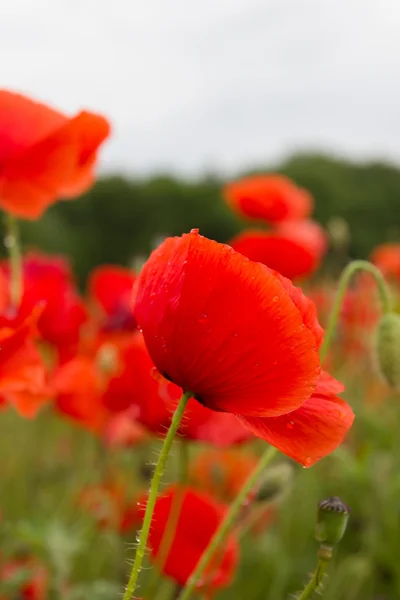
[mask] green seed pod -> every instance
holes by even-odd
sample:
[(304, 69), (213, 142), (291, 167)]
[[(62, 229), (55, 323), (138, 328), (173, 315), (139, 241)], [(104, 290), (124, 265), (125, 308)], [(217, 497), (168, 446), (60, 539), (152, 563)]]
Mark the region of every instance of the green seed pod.
[(400, 390), (400, 315), (393, 313), (388, 313), (382, 317), (377, 328), (376, 337), (376, 352), (379, 370), (386, 382), (395, 390)]
[(336, 497), (331, 497), (321, 502), (318, 507), (317, 519), (315, 529), (315, 539), (327, 546), (335, 546), (342, 538), (346, 529), (349, 517), (349, 509), (342, 501), (339, 497), (335, 496)]

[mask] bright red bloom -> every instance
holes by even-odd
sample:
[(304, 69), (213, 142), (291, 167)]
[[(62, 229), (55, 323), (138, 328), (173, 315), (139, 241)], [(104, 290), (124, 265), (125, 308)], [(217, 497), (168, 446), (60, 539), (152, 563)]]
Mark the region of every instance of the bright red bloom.
[(273, 223), (289, 220), (305, 219), (310, 215), (313, 209), (313, 198), (307, 191), (297, 186), (285, 176), (273, 174), (271, 175), (257, 175), (248, 177), (226, 185), (223, 191), (225, 199), (230, 206), (244, 216)]
[[(157, 499), (154, 512), (149, 538), (149, 543), (151, 555), (156, 561), (160, 548), (174, 497), (178, 494), (183, 494), (182, 506), (174, 537), (162, 571), (180, 584), (185, 585), (216, 530), (225, 516), (227, 509), (225, 505), (218, 503), (210, 496), (199, 492), (186, 486), (172, 485)], [(229, 585), (235, 573), (238, 560), (239, 550), (238, 543), (235, 537), (231, 534), (227, 539), (223, 548), (210, 563), (201, 582), (201, 587), (208, 586), (219, 588)]]
[(98, 149), (109, 134), (110, 128), (105, 117), (84, 111), (72, 118), (66, 117), (61, 113), (21, 95), (4, 90), (0, 92), (0, 207), (19, 217), (36, 220), (52, 204), (59, 198), (72, 198), (81, 194), (92, 185)]
[[(318, 348), (322, 339), (322, 331), (317, 321), (315, 306), (288, 280), (258, 263), (254, 263), (230, 248), (202, 237), (196, 231), (178, 238), (169, 238), (153, 253), (145, 265), (138, 281), (135, 309), (135, 315), (154, 363), (164, 376), (187, 391), (191, 391), (200, 403), (214, 410), (240, 415), (242, 422), (258, 435), (269, 441), (269, 435), (253, 424), (252, 418), (279, 417), (300, 408), (308, 400), (307, 410), (314, 409), (316, 422), (323, 417), (324, 401), (321, 411), (311, 398), (320, 375)], [(307, 466), (330, 451), (339, 444), (350, 425), (350, 419), (343, 420), (341, 411), (329, 413), (331, 430), (328, 443), (324, 443), (318, 431), (308, 432), (305, 440), (301, 427), (286, 433), (297, 447), (304, 445), (304, 453), (291, 451), (285, 440), (276, 439), (276, 445)], [(338, 427), (333, 427), (335, 416)], [(343, 401), (335, 400), (340, 407)]]
[(132, 307), (133, 287), (136, 280), (135, 274), (131, 270), (118, 266), (108, 265), (99, 267), (93, 270), (89, 279), (88, 286), (90, 295), (101, 312), (101, 329), (106, 332), (123, 331), (133, 331), (136, 327)]
[(31, 418), (35, 416), (39, 410), (50, 398), (50, 391), (47, 379), (47, 373), (42, 359), (33, 341), (35, 333), (35, 324), (37, 316), (37, 311), (16, 329), (4, 328), (0, 329), (0, 401), (13, 405), (21, 416)]
[(203, 491), (212, 494), (216, 494), (220, 498), (227, 503), (232, 502), (236, 497), (251, 473), (257, 465), (259, 459), (256, 454), (234, 450), (208, 450), (200, 453), (195, 459), (191, 465), (190, 471), (191, 481)]
[(290, 279), (311, 275), (318, 268), (327, 249), (326, 235), (322, 228), (316, 223), (311, 221), (291, 222), (283, 223), (271, 232), (257, 231), (245, 231), (233, 239), (230, 244), (233, 248), (253, 261), (260, 262), (277, 271)]
[[(82, 300), (79, 296), (75, 286), (69, 264), (62, 256), (48, 256), (35, 252), (26, 255), (23, 262), (23, 290), (21, 302), (18, 312), (17, 321), (26, 317), (39, 305), (43, 308), (38, 321), (38, 331), (43, 340), (55, 346), (61, 351), (78, 344), (81, 328), (87, 319), (87, 313)], [(5, 261), (2, 266), (4, 274), (9, 277), (9, 265)]]
[(390, 277), (398, 281), (400, 280), (400, 243), (387, 243), (376, 247), (371, 254), (370, 259), (382, 272), (385, 276)]
[[(47, 569), (42, 565), (38, 563), (33, 559), (19, 559), (11, 560), (0, 565), (0, 582), (10, 584), (14, 581), (18, 581), (22, 575), (26, 574), (27, 578), (23, 577), (22, 581), (19, 585), (17, 584), (18, 589), (13, 591), (12, 598), (17, 597), (21, 600), (44, 600), (48, 597), (49, 577)], [(0, 592), (0, 600), (7, 600), (8, 596), (4, 596)]]

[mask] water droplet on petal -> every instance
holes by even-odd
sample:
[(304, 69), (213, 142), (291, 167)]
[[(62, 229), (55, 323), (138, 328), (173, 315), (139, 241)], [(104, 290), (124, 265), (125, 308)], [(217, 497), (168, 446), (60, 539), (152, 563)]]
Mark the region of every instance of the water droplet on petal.
[(295, 424), (294, 421), (289, 421), (288, 423), (287, 421), (286, 428), (289, 429), (293, 429)]
[(272, 299), (272, 300), (274, 303), (278, 302), (279, 298), (278, 296), (274, 296)]
[(201, 314), (198, 320), (200, 323), (204, 323), (207, 322), (208, 316), (208, 315), (204, 313), (202, 314)]
[(238, 333), (236, 332), (235, 331), (232, 335), (233, 338), (238, 338)]
[(259, 363), (254, 363), (254, 368), (258, 368), (259, 367)]
[(163, 353), (168, 353), (168, 346), (167, 344), (163, 344), (161, 348)]

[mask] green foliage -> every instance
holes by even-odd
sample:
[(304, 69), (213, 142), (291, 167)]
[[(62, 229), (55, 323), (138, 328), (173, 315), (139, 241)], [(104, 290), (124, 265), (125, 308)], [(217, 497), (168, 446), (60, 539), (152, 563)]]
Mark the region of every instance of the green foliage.
[[(130, 264), (138, 257), (146, 256), (165, 234), (179, 235), (197, 226), (205, 236), (225, 242), (247, 224), (242, 221), (228, 209), (221, 196), (222, 180), (214, 177), (191, 181), (161, 175), (146, 179), (128, 179), (118, 176), (101, 179), (87, 195), (78, 201), (58, 203), (50, 209), (39, 223), (24, 223), (22, 235), (26, 247), (38, 246), (45, 250), (63, 252), (71, 257), (81, 281), (94, 265), (106, 262)], [(351, 232), (351, 255), (361, 258), (367, 257), (373, 246), (388, 239), (400, 240), (399, 216), (400, 208), (400, 169), (381, 163), (356, 164), (327, 156), (300, 154), (277, 166), (266, 165), (264, 171), (281, 171), (311, 191), (316, 201), (315, 218), (326, 225), (332, 217), (340, 216), (348, 222)]]

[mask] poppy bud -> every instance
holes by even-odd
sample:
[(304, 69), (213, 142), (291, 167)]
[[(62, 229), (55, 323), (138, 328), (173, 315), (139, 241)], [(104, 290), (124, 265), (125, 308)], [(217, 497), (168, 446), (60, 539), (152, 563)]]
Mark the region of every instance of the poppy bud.
[(379, 369), (386, 382), (394, 389), (400, 389), (400, 315), (393, 313), (388, 313), (382, 317), (378, 326), (376, 336), (376, 352)]
[(349, 508), (342, 501), (339, 497), (335, 496), (327, 499), (321, 502), (318, 507), (317, 520), (315, 528), (315, 536), (316, 540), (322, 543), (326, 546), (333, 546), (340, 542), (345, 532), (349, 516)]

